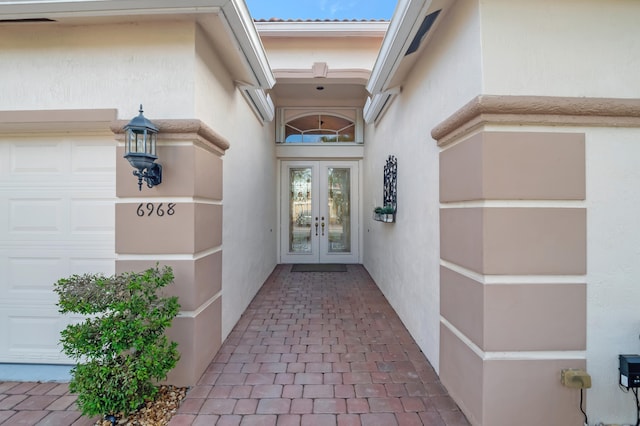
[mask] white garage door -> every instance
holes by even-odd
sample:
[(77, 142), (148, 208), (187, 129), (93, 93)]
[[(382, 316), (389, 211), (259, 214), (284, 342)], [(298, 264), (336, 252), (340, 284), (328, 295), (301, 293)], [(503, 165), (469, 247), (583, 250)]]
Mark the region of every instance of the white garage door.
[(47, 137), (0, 137), (0, 362), (57, 364), (71, 362), (61, 353), (59, 332), (73, 319), (58, 313), (57, 296), (53, 291), (53, 284), (60, 278), (88, 272), (114, 273), (114, 261), (115, 142), (112, 136), (78, 135)]

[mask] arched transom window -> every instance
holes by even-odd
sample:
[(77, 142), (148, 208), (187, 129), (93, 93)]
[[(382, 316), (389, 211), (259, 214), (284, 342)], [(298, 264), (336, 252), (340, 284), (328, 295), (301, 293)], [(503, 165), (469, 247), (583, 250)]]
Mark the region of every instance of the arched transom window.
[(355, 122), (348, 118), (326, 113), (314, 113), (297, 117), (291, 119), (285, 123), (285, 143), (320, 143), (351, 142), (355, 142), (356, 127)]
[(286, 107), (276, 109), (276, 143), (289, 145), (329, 145), (338, 143), (345, 144), (362, 144), (364, 140), (364, 124), (361, 108), (347, 107), (323, 107), (319, 108), (299, 107)]

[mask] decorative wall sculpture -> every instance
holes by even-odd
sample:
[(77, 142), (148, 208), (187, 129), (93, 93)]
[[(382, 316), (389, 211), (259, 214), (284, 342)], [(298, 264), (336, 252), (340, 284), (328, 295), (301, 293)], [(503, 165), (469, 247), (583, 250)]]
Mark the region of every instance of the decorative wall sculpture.
[(387, 160), (384, 168), (383, 183), (383, 206), (374, 208), (374, 220), (391, 223), (396, 221), (395, 220), (397, 209), (397, 160), (395, 156), (390, 155)]

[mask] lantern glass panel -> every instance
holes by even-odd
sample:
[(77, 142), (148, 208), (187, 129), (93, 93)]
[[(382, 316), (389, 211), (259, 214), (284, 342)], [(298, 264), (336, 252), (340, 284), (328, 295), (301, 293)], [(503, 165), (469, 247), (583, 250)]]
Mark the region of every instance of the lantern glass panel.
[(135, 152), (135, 142), (136, 144), (135, 138), (135, 134), (131, 130), (127, 130), (126, 135), (126, 153), (130, 153)]
[(145, 152), (144, 148), (144, 144), (145, 138), (143, 133), (136, 133), (136, 152), (139, 153), (143, 153)]
[(150, 132), (148, 136), (149, 136), (149, 142), (150, 140), (149, 147), (149, 154), (156, 156), (156, 133)]

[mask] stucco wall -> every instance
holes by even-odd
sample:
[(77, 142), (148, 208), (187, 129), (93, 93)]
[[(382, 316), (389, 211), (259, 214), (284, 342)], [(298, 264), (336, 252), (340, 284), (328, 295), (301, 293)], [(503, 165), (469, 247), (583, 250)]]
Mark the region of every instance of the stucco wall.
[(151, 118), (194, 118), (194, 23), (160, 23), (81, 26), (64, 26), (57, 24), (17, 24), (0, 26), (0, 77), (0, 110), (116, 108), (119, 112), (119, 118), (129, 119), (135, 115), (139, 104), (144, 104), (146, 115)]
[(263, 124), (255, 115), (243, 97), (202, 31), (198, 30), (196, 37), (196, 104), (197, 116), (230, 141), (230, 147), (224, 154), (223, 185), (223, 213), (222, 300), (222, 338), (226, 337), (259, 289), (276, 265), (276, 166), (273, 122)]
[(276, 162), (273, 124), (269, 123), (261, 126), (251, 112), (246, 109), (238, 92), (236, 96), (235, 108), (230, 111), (229, 119), (234, 123), (236, 129), (231, 144), (224, 157), (224, 207), (222, 269), (223, 302), (222, 313), (222, 336), (226, 337), (276, 265)]
[[(457, 2), (444, 18), (402, 88), (402, 93), (389, 108), (376, 126), (370, 125), (365, 130), (365, 148), (363, 206), (364, 264), (436, 370), (439, 368), (439, 239), (438, 148), (430, 135), (431, 129), (442, 120), (481, 91), (479, 16), (477, 6), (469, 2)], [(386, 224), (372, 221), (371, 214), (374, 207), (382, 204), (383, 166), (389, 154), (398, 158), (398, 211), (396, 224)]]
[(631, 394), (623, 393), (618, 386), (618, 354), (640, 354), (640, 315), (636, 301), (640, 299), (640, 287), (637, 280), (640, 275), (640, 228), (637, 221), (640, 215), (640, 172), (637, 161), (640, 156), (640, 129), (588, 129), (586, 138), (587, 176), (588, 271), (587, 276), (587, 368), (592, 377), (593, 387), (587, 391), (588, 398), (587, 413), (594, 422), (634, 424), (636, 416), (635, 403)]
[(480, 0), (481, 5), (484, 76), (483, 80), (484, 94), (577, 96), (632, 98), (640, 96), (640, 81), (637, 77), (637, 71), (640, 66), (637, 43), (640, 31), (637, 24), (640, 13), (640, 2), (633, 0), (598, 1), (516, 0)]
[(257, 120), (245, 113), (243, 122), (241, 111), (237, 111), (236, 118), (238, 132), (225, 156), (224, 187), (223, 258), (223, 316), (222, 325), (223, 339), (229, 333), (254, 296), (276, 265), (276, 175), (275, 144), (272, 139), (273, 131), (271, 122), (263, 127), (254, 126)]

